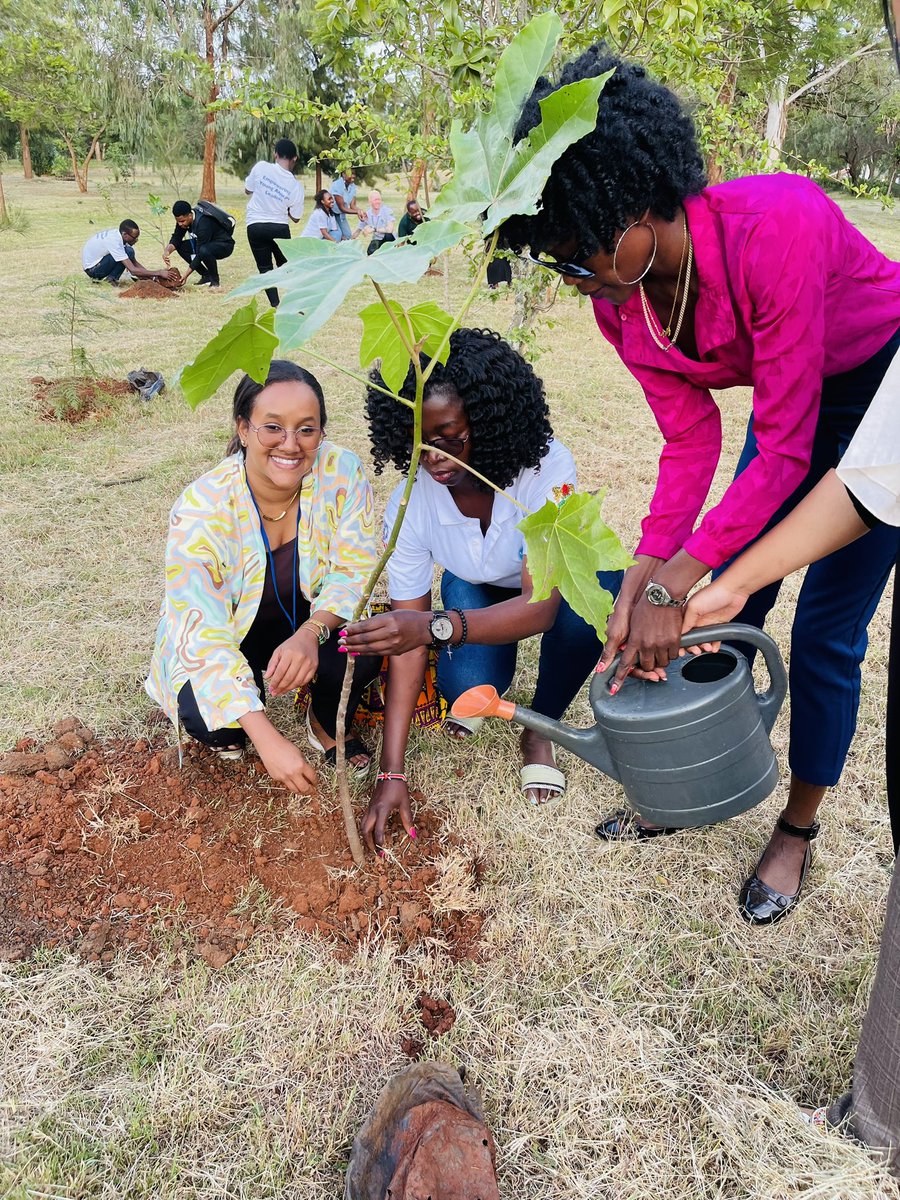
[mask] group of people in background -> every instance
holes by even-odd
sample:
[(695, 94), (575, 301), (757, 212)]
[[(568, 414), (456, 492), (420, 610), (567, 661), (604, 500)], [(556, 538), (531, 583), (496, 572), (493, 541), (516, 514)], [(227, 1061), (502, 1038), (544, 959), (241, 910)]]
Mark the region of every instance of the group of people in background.
[[(235, 217), (211, 202), (200, 200), (195, 206), (180, 198), (172, 205), (175, 227), (162, 253), (162, 268), (146, 268), (137, 261), (134, 246), (140, 235), (139, 225), (131, 219), (93, 235), (83, 247), (82, 262), (84, 272), (95, 282), (117, 284), (126, 270), (134, 279), (153, 279), (179, 288), (196, 272), (196, 286), (212, 289), (220, 288), (219, 263), (234, 252)], [(248, 198), (246, 214), (247, 239), (259, 274), (269, 273), (287, 261), (279, 243), (291, 238), (291, 225), (302, 221), (305, 197), (303, 185), (295, 174), (299, 152), (291, 139), (281, 139), (275, 144), (273, 160), (256, 162), (243, 184)], [(335, 242), (369, 236), (367, 254), (373, 254), (385, 244), (411, 236), (425, 217), (417, 201), (409, 201), (396, 233), (394, 214), (377, 189), (369, 192), (367, 208), (359, 210), (354, 170), (346, 169), (332, 183), (330, 189), (321, 189), (313, 196), (313, 208), (300, 235)], [(273, 307), (280, 303), (277, 288), (266, 288), (266, 295)], [(180, 257), (185, 265), (183, 271), (172, 265), (172, 255)]]
[[(325, 399), (316, 378), (290, 362), (275, 361), (264, 386), (244, 377), (234, 398), (234, 439), (224, 460), (189, 486), (174, 507), (167, 551), (167, 584), (148, 690), (180, 728), (230, 758), (253, 742), (268, 772), (293, 791), (308, 792), (316, 779), (306, 755), (265, 717), (265, 698), (312, 684), (307, 741), (333, 758), (341, 655), (358, 655), (347, 733), (363, 688), (389, 655), (384, 739), (363, 829), (370, 848), (382, 853), (389, 819), (397, 811), (409, 838), (416, 834), (407, 769), (408, 732), (430, 649), (438, 653), (438, 683), (449, 702), (473, 683), (510, 687), (520, 640), (542, 636), (534, 709), (558, 718), (592, 671), (622, 654), (613, 692), (629, 671), (662, 686), (685, 627), (721, 613), (761, 626), (785, 572), (814, 559), (798, 598), (791, 657), (791, 776), (785, 810), (737, 898), (740, 915), (754, 926), (782, 920), (797, 906), (809, 867), (819, 807), (840, 776), (854, 734), (868, 626), (898, 555), (900, 531), (848, 497), (834, 473), (876, 396), (884, 397), (900, 347), (900, 265), (882, 255), (811, 180), (789, 175), (744, 178), (708, 187), (692, 121), (673, 94), (637, 67), (596, 47), (565, 67), (557, 84), (541, 78), (520, 119), (516, 136), (523, 139), (540, 120), (540, 102), (562, 85), (609, 71), (594, 130), (567, 149), (554, 166), (535, 216), (510, 218), (502, 231), (507, 244), (589, 297), (597, 326), (644, 392), (665, 442), (632, 568), (597, 580), (617, 597), (603, 646), (557, 594), (534, 604), (518, 509), (465, 469), (471, 466), (531, 511), (577, 487), (575, 460), (553, 436), (543, 386), (529, 365), (495, 333), (458, 329), (423, 398), (423, 450), (403, 529), (388, 567), (391, 611), (349, 624), (380, 549), (372, 493), (359, 458), (327, 440)], [(900, 1132), (900, 1025), (889, 992), (900, 976), (900, 887), (894, 886), (881, 968), (885, 1011), (869, 1020), (852, 1092), (832, 1114), (897, 1164)], [(366, 401), (375, 469), (407, 469), (415, 452), (411, 411), (385, 397), (376, 371)], [(725, 496), (701, 517), (721, 451), (721, 418), (710, 390), (753, 388), (746, 443)], [(359, 214), (352, 171), (316, 198), (310, 236), (349, 238), (351, 216), (385, 238), (394, 228), (381, 202)], [(549, 743), (526, 732), (522, 738), (521, 793), (531, 803), (551, 803), (567, 786)], [(607, 841), (644, 840), (674, 833), (619, 810), (603, 818), (596, 832)], [(290, 143), (279, 143), (272, 178), (282, 184), (277, 210), (296, 222), (303, 204), (290, 182)], [(373, 749), (351, 738), (346, 751), (355, 772), (371, 770)], [(270, 164), (257, 164), (247, 181), (252, 206), (260, 205)], [(457, 719), (445, 725), (449, 737), (472, 738), (478, 730)], [(276, 227), (274, 201), (256, 209), (260, 226)], [(433, 567), (443, 567), (440, 607), (432, 604)], [(408, 205), (399, 233), (428, 218)], [(399, 488), (388, 503), (383, 529), (389, 530), (401, 499)], [(725, 573), (708, 590), (689, 595), (709, 571)], [(835, 520), (834, 537), (824, 548), (812, 534)]]

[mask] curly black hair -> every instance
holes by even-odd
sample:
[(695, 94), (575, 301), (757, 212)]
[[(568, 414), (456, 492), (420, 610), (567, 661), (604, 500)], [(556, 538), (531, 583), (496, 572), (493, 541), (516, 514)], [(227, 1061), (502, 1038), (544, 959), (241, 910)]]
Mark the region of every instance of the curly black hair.
[(700, 192), (707, 184), (704, 161), (698, 148), (693, 121), (675, 95), (667, 88), (648, 77), (643, 67), (614, 56), (601, 42), (565, 66), (557, 84), (541, 76), (524, 107), (516, 129), (515, 141), (523, 139), (541, 120), (539, 102), (561, 86), (614, 70), (599, 96), (598, 119), (594, 130), (568, 148), (554, 164), (542, 196), (542, 206), (537, 215), (512, 217), (502, 226), (502, 240), (516, 250), (527, 244), (533, 253), (578, 238), (580, 258), (587, 258), (602, 248), (610, 254), (614, 247), (614, 234), (649, 209), (664, 219), (673, 220), (685, 197)]
[[(450, 335), (450, 352), (445, 365), (437, 364), (425, 387), (424, 400), (439, 392), (457, 393), (464, 406), (471, 432), (471, 466), (501, 488), (508, 487), (524, 468), (536, 468), (547, 453), (552, 435), (543, 383), (526, 360), (495, 331), (461, 327)], [(412, 453), (413, 411), (373, 387), (367, 389), (366, 406), (376, 475), (381, 473), (388, 462), (404, 473), (409, 467)], [(415, 376), (411, 366), (400, 393), (405, 399), (415, 398)], [(369, 374), (374, 384), (385, 386), (377, 369)], [(475, 479), (475, 485), (489, 491), (486, 485)]]

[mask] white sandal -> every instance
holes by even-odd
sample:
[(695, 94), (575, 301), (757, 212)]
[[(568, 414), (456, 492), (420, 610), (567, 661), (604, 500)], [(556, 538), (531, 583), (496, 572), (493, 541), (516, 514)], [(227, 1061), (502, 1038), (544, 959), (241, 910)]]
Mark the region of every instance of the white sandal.
[[(356, 778), (362, 779), (367, 776), (371, 768), (372, 760), (371, 753), (364, 743), (355, 738), (347, 738), (345, 742), (345, 751), (347, 755), (347, 766), (349, 774)], [(308, 740), (313, 749), (322, 754), (328, 764), (333, 767), (336, 765), (336, 746), (327, 751), (312, 730), (310, 716), (310, 708), (308, 707), (306, 713), (306, 730)], [(369, 760), (361, 766), (354, 766), (350, 760), (354, 750), (350, 748), (355, 745), (363, 748), (354, 752), (369, 754)]]
[[(531, 763), (522, 767), (520, 772), (521, 788), (523, 794), (533, 806), (537, 807), (559, 798), (566, 793), (566, 779), (563, 773), (557, 767), (545, 764)], [(539, 790), (544, 790), (551, 793), (546, 800), (539, 802), (532, 794)], [(555, 763), (555, 750), (553, 753)]]
[(462, 740), (459, 736), (450, 732), (449, 726), (454, 725), (464, 732), (464, 736), (477, 734), (483, 725), (485, 717), (464, 717), (453, 715), (448, 715), (445, 719), (444, 724), (446, 735), (458, 740)]
[(221, 761), (238, 761), (244, 756), (244, 747), (240, 746), (234, 746), (232, 747), (212, 747), (214, 752)]

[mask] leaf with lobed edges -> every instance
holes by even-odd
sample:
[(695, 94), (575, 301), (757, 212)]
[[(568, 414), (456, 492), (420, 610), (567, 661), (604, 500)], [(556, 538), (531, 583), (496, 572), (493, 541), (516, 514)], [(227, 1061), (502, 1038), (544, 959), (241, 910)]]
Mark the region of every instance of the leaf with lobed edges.
[(525, 537), (528, 570), (533, 580), (532, 602), (548, 599), (555, 586), (575, 612), (595, 628), (601, 641), (605, 639), (607, 619), (614, 605), (614, 597), (598, 584), (597, 572), (622, 570), (634, 564), (634, 559), (624, 548), (616, 535), (603, 521), (601, 513), (605, 489), (595, 493), (575, 493), (559, 505), (551, 498), (538, 510), (519, 522), (517, 527)]
[[(365, 368), (377, 358), (381, 359), (380, 373), (387, 387), (396, 393), (404, 383), (410, 366), (410, 357), (388, 311), (380, 301), (362, 309), (359, 315), (363, 323), (364, 331), (360, 346), (360, 367)], [(432, 356), (442, 342), (447, 331), (453, 324), (453, 317), (434, 302), (424, 302), (405, 311), (397, 301), (389, 300), (391, 311), (411, 343), (420, 346), (423, 353)], [(448, 340), (440, 357), (441, 363), (446, 363), (450, 349)]]
[(191, 363), (182, 368), (175, 381), (191, 407), (195, 408), (204, 400), (214, 394), (230, 375), (236, 371), (246, 372), (259, 383), (265, 382), (278, 339), (273, 331), (276, 310), (268, 309), (259, 317), (257, 313), (258, 301), (254, 298), (250, 303), (237, 310)]

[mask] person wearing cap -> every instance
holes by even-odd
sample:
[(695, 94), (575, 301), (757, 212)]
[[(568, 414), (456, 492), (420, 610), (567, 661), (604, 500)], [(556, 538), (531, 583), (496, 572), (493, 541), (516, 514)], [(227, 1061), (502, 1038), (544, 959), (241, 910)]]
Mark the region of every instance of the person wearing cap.
[[(304, 201), (304, 188), (293, 173), (298, 161), (297, 147), (293, 141), (283, 137), (274, 145), (274, 162), (260, 161), (255, 164), (245, 181), (245, 192), (249, 197), (246, 214), (247, 239), (258, 270), (262, 275), (287, 262), (278, 240), (290, 240), (289, 220), (298, 223), (302, 216)], [(277, 288), (266, 288), (266, 294), (272, 307), (277, 307), (280, 301)]]
[(169, 267), (171, 254), (176, 253), (184, 260), (188, 267), (180, 282), (185, 283), (191, 273), (196, 271), (199, 275), (196, 286), (218, 288), (220, 284), (218, 261), (231, 256), (235, 245), (233, 236), (215, 216), (211, 215), (211, 206), (193, 208), (186, 200), (177, 200), (171, 209), (177, 225), (163, 253), (163, 260)]

